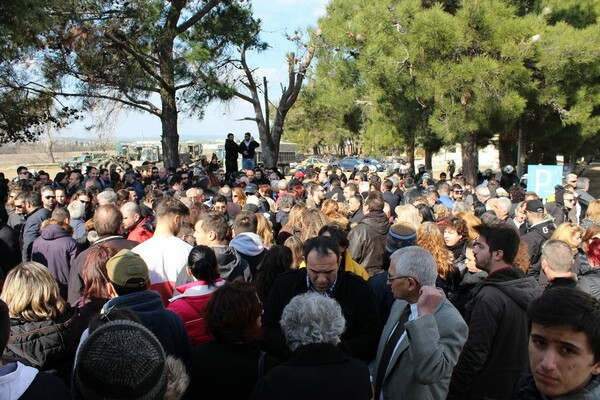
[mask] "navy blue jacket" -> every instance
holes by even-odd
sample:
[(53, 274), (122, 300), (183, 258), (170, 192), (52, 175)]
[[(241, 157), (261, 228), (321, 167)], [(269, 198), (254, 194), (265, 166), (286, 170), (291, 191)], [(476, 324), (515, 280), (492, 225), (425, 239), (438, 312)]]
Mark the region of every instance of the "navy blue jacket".
[(180, 317), (174, 312), (166, 309), (163, 304), (162, 298), (158, 292), (150, 290), (139, 291), (114, 298), (105, 304), (104, 308), (108, 311), (111, 307), (120, 308), (126, 308), (134, 312), (140, 319), (141, 323), (153, 333), (158, 339), (162, 345), (167, 355), (172, 355), (187, 362), (191, 351), (191, 343), (188, 334)]

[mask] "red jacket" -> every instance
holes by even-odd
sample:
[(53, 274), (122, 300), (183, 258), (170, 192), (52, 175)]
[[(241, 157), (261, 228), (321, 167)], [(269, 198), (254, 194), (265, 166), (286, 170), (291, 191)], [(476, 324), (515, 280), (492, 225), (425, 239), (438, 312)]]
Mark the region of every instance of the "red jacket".
[(219, 277), (213, 286), (206, 285), (205, 281), (198, 281), (183, 285), (176, 288), (180, 295), (175, 296), (171, 299), (167, 309), (177, 313), (183, 321), (193, 346), (199, 343), (207, 342), (213, 340), (212, 336), (205, 332), (205, 324), (204, 317), (207, 305), (214, 290), (218, 287), (223, 285), (226, 282)]
[(127, 239), (141, 243), (149, 239), (153, 236), (152, 221), (152, 217), (149, 216), (140, 221), (132, 231), (128, 234)]

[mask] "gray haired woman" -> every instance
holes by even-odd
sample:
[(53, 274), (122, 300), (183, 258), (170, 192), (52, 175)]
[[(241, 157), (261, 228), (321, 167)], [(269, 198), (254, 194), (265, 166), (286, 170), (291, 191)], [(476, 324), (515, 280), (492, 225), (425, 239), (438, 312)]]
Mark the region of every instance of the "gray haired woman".
[(310, 292), (294, 297), (283, 311), (280, 323), (288, 345), (292, 353), (289, 361), (271, 370), (256, 386), (251, 398), (264, 400), (285, 398), (291, 400), (309, 398), (315, 400), (337, 398), (348, 400), (364, 400), (372, 398), (372, 393), (368, 368), (362, 361), (353, 358), (337, 346), (346, 324), (340, 306), (335, 300), (316, 293)]

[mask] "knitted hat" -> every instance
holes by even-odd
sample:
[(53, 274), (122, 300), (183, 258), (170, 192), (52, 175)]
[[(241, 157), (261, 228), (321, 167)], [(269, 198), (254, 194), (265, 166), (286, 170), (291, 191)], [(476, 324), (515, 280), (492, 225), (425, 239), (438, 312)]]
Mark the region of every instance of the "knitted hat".
[(386, 249), (389, 253), (393, 253), (397, 250), (406, 247), (414, 245), (416, 242), (416, 231), (412, 224), (405, 222), (400, 222), (395, 224), (390, 227), (388, 232), (386, 245)]
[(538, 200), (531, 200), (527, 202), (526, 206), (526, 210), (532, 212), (539, 213), (543, 213), (544, 211), (544, 207), (542, 202)]
[(109, 281), (114, 284), (122, 287), (135, 289), (146, 286), (149, 276), (147, 264), (139, 255), (127, 249), (124, 249), (120, 251), (107, 262), (106, 267)]
[(86, 399), (134, 399), (138, 400), (163, 398), (167, 385), (167, 370), (165, 366), (165, 353), (158, 339), (146, 328), (140, 324), (132, 321), (116, 320), (101, 326), (94, 331), (81, 346), (79, 355), (75, 369), (75, 389)]

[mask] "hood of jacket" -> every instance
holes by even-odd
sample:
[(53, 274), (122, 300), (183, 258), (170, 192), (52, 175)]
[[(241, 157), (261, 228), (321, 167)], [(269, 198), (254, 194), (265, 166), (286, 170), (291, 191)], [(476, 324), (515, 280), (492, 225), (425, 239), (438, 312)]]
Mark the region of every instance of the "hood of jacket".
[(360, 222), (367, 225), (374, 230), (379, 234), (383, 235), (387, 235), (390, 226), (388, 216), (382, 211), (373, 211), (363, 216)]
[(46, 240), (54, 240), (60, 238), (66, 237), (70, 237), (72, 235), (66, 231), (63, 227), (57, 224), (50, 224), (41, 230), (41, 237)]
[(105, 309), (109, 309), (113, 306), (117, 308), (128, 308), (140, 316), (140, 319), (144, 320), (144, 316), (148, 317), (153, 314), (161, 311), (165, 309), (161, 296), (158, 292), (151, 290), (143, 290), (143, 291), (131, 293), (113, 298), (104, 305)]
[(235, 236), (231, 241), (229, 245), (241, 253), (250, 256), (255, 256), (260, 254), (265, 248), (261, 238), (257, 234), (249, 232), (245, 232)]
[(1, 399), (15, 400), (19, 399), (29, 387), (38, 373), (37, 369), (32, 367), (26, 366), (18, 362), (14, 363), (10, 363), (3, 366), (4, 369), (10, 368), (12, 370), (4, 375), (0, 375), (0, 393), (2, 393)]
[(530, 302), (541, 295), (541, 289), (535, 278), (531, 277), (526, 278), (523, 272), (517, 267), (512, 267), (497, 271), (486, 278), (480, 287), (480, 289), (486, 286), (493, 286), (515, 301), (525, 311)]

